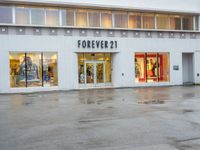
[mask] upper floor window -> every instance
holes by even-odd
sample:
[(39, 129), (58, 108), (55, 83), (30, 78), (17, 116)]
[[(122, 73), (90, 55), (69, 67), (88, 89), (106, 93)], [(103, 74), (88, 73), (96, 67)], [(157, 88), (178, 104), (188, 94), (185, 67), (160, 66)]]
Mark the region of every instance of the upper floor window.
[(112, 12), (110, 11), (102, 11), (101, 14), (101, 27), (108, 28), (112, 28)]
[(9, 23), (7, 24), (12, 23), (12, 7), (6, 6), (0, 6), (0, 23)]
[(181, 17), (176, 15), (172, 15), (171, 17), (170, 15), (170, 29), (173, 30), (181, 30)]
[(169, 16), (167, 15), (162, 14), (158, 14), (157, 17), (157, 29), (169, 29)]
[(117, 13), (114, 13), (115, 27), (116, 28), (127, 28), (128, 26), (128, 17), (127, 13), (119, 12), (115, 12)]
[(141, 28), (141, 21), (142, 19), (141, 14), (137, 13), (130, 13), (129, 16), (129, 23), (128, 27), (131, 28)]
[(76, 26), (83, 27), (87, 27), (87, 11), (85, 10), (76, 10)]
[(50, 9), (46, 9), (46, 24), (50, 26), (58, 26), (59, 24), (59, 13), (58, 9), (52, 9), (48, 8)]
[(30, 16), (29, 12), (30, 14), (30, 9), (26, 7), (16, 7), (15, 12), (16, 25), (17, 24), (30, 24), (30, 17), (28, 16)]
[(120, 28), (128, 29), (146, 29), (177, 30), (198, 30), (199, 28), (198, 15), (191, 15), (187, 14), (181, 15), (182, 14), (177, 15), (169, 14), (150, 13), (118, 11), (99, 10), (83, 9), (62, 8), (54, 7), (48, 7), (44, 8), (35, 6), (23, 6), (25, 5), (8, 6), (2, 5), (4, 6), (0, 6), (0, 24), (10, 24), (14, 23), (20, 25), (39, 25), (52, 26), (56, 27), (59, 26), (67, 26), (74, 27), (72, 26), (83, 27)]
[(31, 24), (36, 25), (44, 25), (45, 23), (45, 9), (41, 8), (32, 8), (31, 11)]
[(182, 29), (185, 30), (193, 30), (193, 16), (183, 16), (182, 19)]
[(154, 29), (155, 27), (155, 23), (154, 25), (155, 19), (154, 18), (154, 14), (143, 14), (143, 28), (146, 29)]
[(66, 10), (62, 10), (62, 25), (65, 26), (74, 26), (74, 10), (72, 9), (64, 9)]
[(89, 22), (89, 26), (92, 27), (100, 27), (100, 12), (98, 11), (89, 11), (88, 14)]

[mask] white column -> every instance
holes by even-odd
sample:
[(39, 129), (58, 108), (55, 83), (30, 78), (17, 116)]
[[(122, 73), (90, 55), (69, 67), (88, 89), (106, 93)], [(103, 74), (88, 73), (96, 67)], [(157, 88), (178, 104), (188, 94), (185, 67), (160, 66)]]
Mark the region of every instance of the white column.
[(15, 6), (13, 4), (12, 9), (12, 18), (13, 16), (12, 20), (13, 18), (12, 23), (15, 24), (16, 23), (15, 14)]
[(62, 26), (62, 9), (59, 9), (59, 26)]
[(197, 24), (198, 28), (197, 26), (198, 31), (200, 31), (200, 16), (198, 16), (198, 26)]
[(155, 24), (154, 28), (157, 29), (157, 15), (155, 15), (154, 18), (154, 24)]

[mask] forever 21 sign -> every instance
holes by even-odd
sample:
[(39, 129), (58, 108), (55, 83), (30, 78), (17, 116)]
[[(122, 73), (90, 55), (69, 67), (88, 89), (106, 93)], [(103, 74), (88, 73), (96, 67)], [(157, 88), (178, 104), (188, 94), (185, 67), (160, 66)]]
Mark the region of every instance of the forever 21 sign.
[(114, 40), (109, 41), (105, 40), (78, 40), (78, 48), (86, 48), (91, 49), (89, 48), (96, 49), (100, 49), (98, 48), (105, 49), (116, 49), (118, 45), (117, 46), (117, 41), (112, 41)]

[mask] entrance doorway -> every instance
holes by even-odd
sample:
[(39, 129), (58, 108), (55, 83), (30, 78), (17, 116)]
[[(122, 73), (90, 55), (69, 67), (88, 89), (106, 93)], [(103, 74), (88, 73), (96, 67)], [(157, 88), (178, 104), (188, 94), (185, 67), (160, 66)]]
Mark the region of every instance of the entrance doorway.
[(194, 77), (193, 62), (193, 53), (183, 53), (182, 56), (182, 62), (183, 70), (182, 72), (183, 76), (182, 74), (183, 78), (183, 84), (186, 85), (190, 85), (194, 83)]
[(111, 86), (111, 54), (109, 53), (78, 53), (78, 72), (79, 86), (84, 88), (85, 87), (94, 87), (107, 86)]
[(84, 65), (85, 67), (83, 68), (85, 68), (84, 72), (85, 84), (87, 84), (87, 86), (99, 86), (103, 84), (101, 83), (105, 83), (105, 62), (103, 61), (85, 61)]

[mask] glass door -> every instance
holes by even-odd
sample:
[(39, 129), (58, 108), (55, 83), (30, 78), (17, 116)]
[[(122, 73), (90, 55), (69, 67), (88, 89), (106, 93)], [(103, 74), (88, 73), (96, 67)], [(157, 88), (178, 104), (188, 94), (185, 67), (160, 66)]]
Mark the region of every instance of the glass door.
[(85, 84), (88, 86), (100, 86), (100, 85), (105, 83), (105, 62), (103, 61), (86, 61), (84, 65), (85, 67), (83, 68), (85, 68), (84, 72), (85, 76)]
[(104, 83), (104, 73), (105, 75), (104, 70), (104, 63), (96, 63), (96, 81), (97, 85), (99, 83)]
[(88, 84), (94, 84), (94, 71), (95, 73), (94, 68), (94, 63), (86, 63), (85, 66), (85, 81), (86, 79), (85, 83)]

